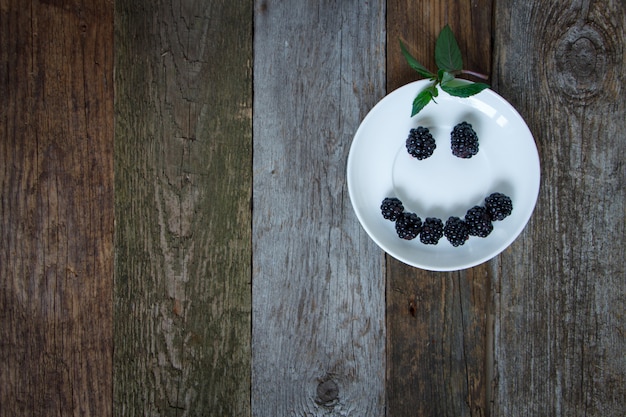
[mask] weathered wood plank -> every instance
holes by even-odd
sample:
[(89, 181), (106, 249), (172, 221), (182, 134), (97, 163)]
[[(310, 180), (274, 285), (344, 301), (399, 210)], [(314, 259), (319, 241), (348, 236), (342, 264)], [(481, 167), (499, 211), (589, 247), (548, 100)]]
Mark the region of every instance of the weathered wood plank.
[[(490, 319), (492, 264), (486, 264), (464, 271), (448, 273), (429, 272), (410, 267), (387, 255), (387, 408), (389, 416), (475, 416), (488, 414), (490, 378)], [(434, 49), (436, 39), (443, 25), (449, 24), (454, 32), (463, 53), (464, 67), (488, 75), (491, 67), (491, 1), (455, 2), (388, 0), (387, 23), (387, 93), (420, 77), (407, 64), (399, 49), (399, 39), (403, 40), (416, 58), (431, 70), (435, 70)]]
[(252, 399), (254, 416), (332, 415), (367, 416), (384, 416), (384, 300), (383, 255), (360, 226), (350, 204), (345, 177), (346, 162), (352, 138), (362, 118), (384, 93), (384, 1), (307, 1), (283, 2), (257, 1), (255, 11), (254, 180), (253, 207), (253, 378)]
[(112, 323), (113, 215), (113, 29), (113, 5), (106, 1), (83, 1), (31, 2), (0, 0), (0, 367), (0, 416), (111, 416)]
[(115, 7), (116, 72), (115, 203), (116, 216), (114, 401), (116, 415), (205, 415), (250, 416), (251, 235), (252, 103), (252, 2), (248, 0), (228, 1), (117, 1)]
[(625, 335), (626, 276), (625, 245), (626, 125), (625, 65), (626, 13), (624, 2), (609, 0), (601, 2), (578, 1), (542, 2), (498, 1), (496, 9), (494, 80), (498, 89), (524, 116), (538, 142), (542, 164), (542, 186), (536, 211), (526, 232), (500, 260), (500, 272), (495, 292), (496, 308), (495, 336), (496, 380), (493, 415), (626, 416), (626, 342)]

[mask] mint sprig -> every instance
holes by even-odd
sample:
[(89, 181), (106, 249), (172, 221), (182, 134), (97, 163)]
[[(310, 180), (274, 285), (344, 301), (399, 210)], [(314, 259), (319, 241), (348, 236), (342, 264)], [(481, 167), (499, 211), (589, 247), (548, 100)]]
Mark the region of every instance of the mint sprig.
[(400, 45), (401, 51), (410, 67), (423, 77), (432, 80), (432, 84), (422, 90), (416, 97), (413, 102), (411, 118), (419, 112), (431, 101), (438, 95), (437, 84), (444, 91), (452, 96), (464, 98), (474, 95), (489, 87), (489, 85), (482, 83), (461, 83), (455, 78), (461, 74), (470, 74), (480, 78), (487, 79), (484, 75), (463, 69), (463, 63), (460, 49), (452, 31), (447, 24), (440, 32), (436, 41), (435, 50), (435, 59), (438, 70), (436, 74), (430, 71), (410, 54), (404, 44), (400, 40)]

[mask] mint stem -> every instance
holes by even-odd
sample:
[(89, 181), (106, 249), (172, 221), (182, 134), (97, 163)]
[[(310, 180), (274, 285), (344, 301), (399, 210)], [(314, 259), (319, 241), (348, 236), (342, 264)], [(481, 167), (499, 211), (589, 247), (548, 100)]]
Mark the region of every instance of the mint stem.
[(488, 76), (484, 74), (468, 70), (461, 70), (460, 73), (462, 74), (466, 74), (474, 76), (481, 79), (486, 80), (488, 79)]

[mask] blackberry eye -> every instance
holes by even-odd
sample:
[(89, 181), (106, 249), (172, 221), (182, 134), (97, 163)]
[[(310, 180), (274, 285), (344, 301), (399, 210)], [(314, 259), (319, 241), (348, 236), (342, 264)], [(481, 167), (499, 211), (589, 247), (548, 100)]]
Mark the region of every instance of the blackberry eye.
[(406, 147), (409, 154), (419, 160), (425, 159), (431, 156), (436, 148), (436, 144), (434, 139), (428, 128), (420, 126), (411, 130), (406, 141)]
[(451, 147), (453, 155), (465, 159), (470, 158), (478, 153), (479, 148), (478, 137), (475, 131), (473, 130), (472, 125), (464, 121), (456, 125), (451, 133)]

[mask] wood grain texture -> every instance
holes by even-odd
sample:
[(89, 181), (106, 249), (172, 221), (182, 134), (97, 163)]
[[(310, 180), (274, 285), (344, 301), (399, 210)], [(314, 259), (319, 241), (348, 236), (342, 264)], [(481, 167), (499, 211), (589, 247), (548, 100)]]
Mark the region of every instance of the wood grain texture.
[[(489, 263), (461, 272), (439, 273), (415, 269), (387, 256), (386, 260), (387, 310), (387, 416), (477, 416), (488, 415), (491, 374), (491, 324), (490, 313), (493, 264)], [(387, 93), (420, 77), (408, 66), (399, 49), (399, 39), (406, 43), (412, 54), (431, 71), (435, 71), (434, 48), (439, 31), (448, 23), (454, 32), (463, 55), (464, 68), (488, 75), (491, 67), (491, 1), (458, 2), (454, 1), (410, 1), (388, 0), (387, 23)]]
[(400, 51), (399, 41), (402, 40), (414, 57), (431, 71), (436, 72), (434, 48), (439, 32), (448, 23), (454, 33), (462, 53), (464, 68), (488, 75), (490, 74), (492, 49), (491, 38), (493, 1), (486, 0), (452, 1), (431, 0), (425, 1), (403, 0), (389, 0), (387, 7), (387, 93), (419, 78), (418, 74), (408, 66), (404, 57)]
[(111, 416), (112, 321), (113, 217), (113, 55), (113, 5), (106, 1), (79, 1), (31, 2), (0, 0), (0, 416)]
[(116, 214), (114, 402), (116, 415), (185, 416), (199, 415), (250, 416), (251, 259), (252, 87), (252, 3), (248, 1), (117, 1), (115, 7), (116, 71), (115, 206)]
[(495, 296), (496, 306), (495, 338), (496, 380), (493, 415), (626, 416), (626, 363), (625, 316), (626, 294), (625, 227), (626, 141), (625, 46), (626, 12), (624, 2), (616, 1), (532, 2), (498, 1), (496, 9), (494, 80), (500, 93), (518, 109), (529, 125), (540, 150), (542, 166), (542, 184), (536, 211), (525, 233), (500, 259)]
[(345, 178), (346, 162), (352, 138), (362, 118), (384, 94), (384, 1), (306, 1), (284, 2), (267, 0), (257, 2), (255, 8), (253, 255), (253, 366), (252, 404), (254, 416), (384, 416), (384, 300), (383, 255), (360, 226), (350, 204)]

